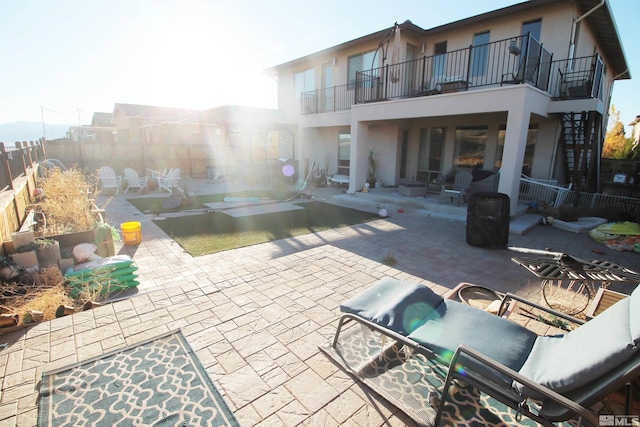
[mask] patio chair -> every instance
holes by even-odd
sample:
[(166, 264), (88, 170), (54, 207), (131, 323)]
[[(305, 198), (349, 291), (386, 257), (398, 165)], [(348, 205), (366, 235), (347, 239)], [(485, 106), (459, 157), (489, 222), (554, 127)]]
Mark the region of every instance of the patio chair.
[(470, 172), (466, 171), (461, 171), (456, 173), (453, 186), (450, 188), (446, 185), (442, 186), (440, 201), (456, 201), (457, 206), (460, 206), (461, 201), (463, 201), (465, 194), (467, 190), (471, 184), (473, 176)]
[[(397, 341), (429, 358), (449, 366), (434, 424), (438, 426), (453, 380), (459, 380), (476, 388), (524, 415), (546, 426), (578, 416), (585, 422), (598, 426), (598, 419), (589, 408), (640, 375), (640, 290), (635, 290), (629, 298), (621, 300), (587, 323), (510, 294), (504, 297), (497, 315), (472, 307), (451, 299), (444, 299), (423, 285), (386, 278), (341, 305), (342, 316), (332, 345), (336, 348), (341, 328), (345, 322), (354, 320), (365, 326)], [(563, 335), (540, 336), (520, 325), (503, 317), (509, 303), (514, 300), (581, 326)], [(528, 403), (530, 399), (539, 402), (539, 409), (532, 409)]]
[(104, 166), (99, 169), (99, 180), (101, 184), (101, 189), (102, 191), (115, 189), (116, 196), (120, 190), (122, 176), (116, 176), (115, 171), (110, 167)]
[(181, 170), (179, 168), (175, 168), (170, 170), (168, 174), (164, 176), (157, 177), (159, 190), (161, 193), (164, 189), (170, 193), (173, 193), (174, 188), (178, 187), (178, 183), (180, 179)]
[(125, 188), (124, 193), (128, 193), (129, 189), (133, 189), (137, 188), (139, 193), (140, 193), (148, 188), (148, 177), (144, 176), (140, 177), (135, 169), (129, 168), (124, 168), (124, 174), (127, 185), (126, 190)]

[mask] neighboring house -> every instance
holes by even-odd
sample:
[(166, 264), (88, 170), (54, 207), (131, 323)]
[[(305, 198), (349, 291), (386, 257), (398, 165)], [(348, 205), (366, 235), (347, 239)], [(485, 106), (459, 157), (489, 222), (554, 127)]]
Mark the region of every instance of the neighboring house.
[(280, 115), (297, 124), (296, 158), (325, 170), (328, 175), (345, 174), (349, 176), (349, 192), (360, 191), (368, 177), (368, 153), (373, 152), (377, 163), (376, 176), (385, 185), (396, 185), (403, 180), (431, 181), (452, 168), (464, 167), (500, 170), (499, 192), (509, 195), (513, 213), (517, 202), (521, 174), (573, 184), (574, 189), (596, 191), (598, 187), (598, 167), (604, 136), (603, 126), (609, 107), (614, 80), (630, 79), (628, 67), (608, 0), (532, 0), (430, 29), (423, 29), (409, 21), (274, 67), (266, 71), (277, 78)]
[(114, 143), (114, 136), (116, 132), (115, 125), (112, 121), (112, 113), (107, 113), (97, 112), (93, 114), (91, 125), (75, 126), (70, 127), (70, 138), (75, 142), (81, 142), (94, 141), (102, 143)]

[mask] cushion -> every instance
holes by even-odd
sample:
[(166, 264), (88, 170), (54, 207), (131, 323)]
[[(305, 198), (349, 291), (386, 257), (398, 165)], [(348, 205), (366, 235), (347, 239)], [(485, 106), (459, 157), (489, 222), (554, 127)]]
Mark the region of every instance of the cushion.
[[(630, 332), (630, 298), (618, 302), (582, 326), (564, 335), (538, 337), (528, 358), (520, 370), (521, 374), (555, 391), (562, 393), (573, 390), (594, 380), (628, 359), (635, 353), (636, 348)], [(519, 391), (523, 393), (523, 386), (514, 384)]]
[(347, 301), (340, 306), (341, 311), (357, 315), (386, 328), (406, 336), (423, 323), (428, 314), (443, 302), (443, 298), (424, 285), (416, 283), (402, 281), (391, 278), (384, 278), (368, 289)]
[(429, 348), (445, 360), (450, 359), (457, 348), (462, 344), (483, 354), (517, 371), (525, 361), (535, 341), (537, 335), (533, 332), (514, 322), (453, 300), (446, 300), (429, 317), (425, 323), (408, 336), (410, 338)]
[(636, 289), (633, 291), (628, 299), (629, 300), (630, 326), (630, 332), (631, 338), (635, 345), (640, 345), (640, 286), (636, 286)]

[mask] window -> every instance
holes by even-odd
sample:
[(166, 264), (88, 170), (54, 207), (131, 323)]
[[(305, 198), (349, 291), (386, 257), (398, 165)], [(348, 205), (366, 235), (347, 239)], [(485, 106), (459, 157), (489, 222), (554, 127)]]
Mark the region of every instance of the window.
[(536, 21), (531, 21), (523, 23), (522, 28), (521, 35), (525, 36), (530, 33), (531, 36), (538, 41), (540, 41), (541, 33), (541, 20), (534, 20)]
[(476, 34), (473, 39), (473, 45), (471, 53), (471, 77), (483, 76), (487, 72), (489, 48), (490, 32), (487, 32)]
[(349, 176), (350, 164), (350, 154), (351, 138), (350, 133), (339, 133), (338, 158), (338, 172), (336, 173)]
[(420, 134), (418, 161), (416, 180), (424, 182), (432, 182), (442, 172), (441, 168), (442, 164), (442, 156), (444, 145), (444, 128), (425, 128), (421, 129)]
[(295, 74), (294, 78), (295, 84), (295, 93), (296, 99), (300, 99), (303, 92), (307, 92), (315, 90), (315, 69), (311, 68)]
[[(531, 176), (532, 165), (536, 142), (537, 142), (538, 126), (537, 124), (531, 124), (528, 131), (524, 158), (523, 162), (522, 173), (528, 176)], [(506, 126), (502, 125), (499, 130), (496, 151), (495, 161), (494, 165), (495, 169), (500, 169), (502, 165), (504, 144), (505, 142)]]
[[(355, 89), (356, 76), (357, 72), (361, 72), (367, 70), (371, 70), (377, 67), (377, 64), (373, 64), (376, 57), (377, 50), (368, 52), (348, 57), (348, 89), (351, 90)], [(377, 69), (374, 74), (377, 76)]]
[(454, 166), (471, 167), (476, 167), (483, 168), (488, 130), (487, 126), (479, 127), (460, 127), (456, 129), (454, 162)]

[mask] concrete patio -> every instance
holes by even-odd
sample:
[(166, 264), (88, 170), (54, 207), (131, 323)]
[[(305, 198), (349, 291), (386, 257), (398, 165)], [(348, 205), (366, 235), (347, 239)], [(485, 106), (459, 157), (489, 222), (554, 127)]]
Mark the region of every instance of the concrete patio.
[[(37, 384), (42, 372), (90, 358), (180, 327), (242, 426), (390, 426), (413, 425), (411, 420), (337, 368), (317, 347), (332, 338), (339, 316), (339, 304), (385, 276), (425, 283), (442, 295), (461, 282), (470, 282), (504, 292), (511, 292), (539, 300), (540, 284), (533, 275), (511, 261), (512, 251), (471, 246), (465, 242), (464, 207), (434, 215), (427, 199), (406, 198), (389, 190), (383, 203), (391, 217), (363, 224), (193, 258), (154, 224), (155, 214), (142, 214), (125, 200), (136, 195), (100, 196), (99, 204), (106, 207), (108, 223), (115, 225), (129, 221), (141, 221), (142, 242), (135, 246), (117, 246), (116, 252), (131, 255), (137, 264), (140, 282), (137, 295), (97, 308), (1, 335), (0, 368), (2, 379), (0, 402), (0, 426), (35, 426), (37, 421)], [(537, 226), (523, 234), (510, 234), (509, 245), (566, 252), (584, 259), (606, 259), (634, 270), (640, 269), (640, 255), (629, 252), (616, 252), (582, 234), (577, 234), (546, 226)], [(376, 212), (381, 203), (379, 199), (343, 194), (342, 189), (326, 187), (313, 192), (315, 198)], [(198, 194), (225, 193), (240, 188), (240, 183), (215, 183), (204, 179), (188, 181), (187, 186)], [(388, 255), (398, 262), (391, 267), (381, 261)], [(141, 197), (157, 197), (160, 193), (150, 193)]]

